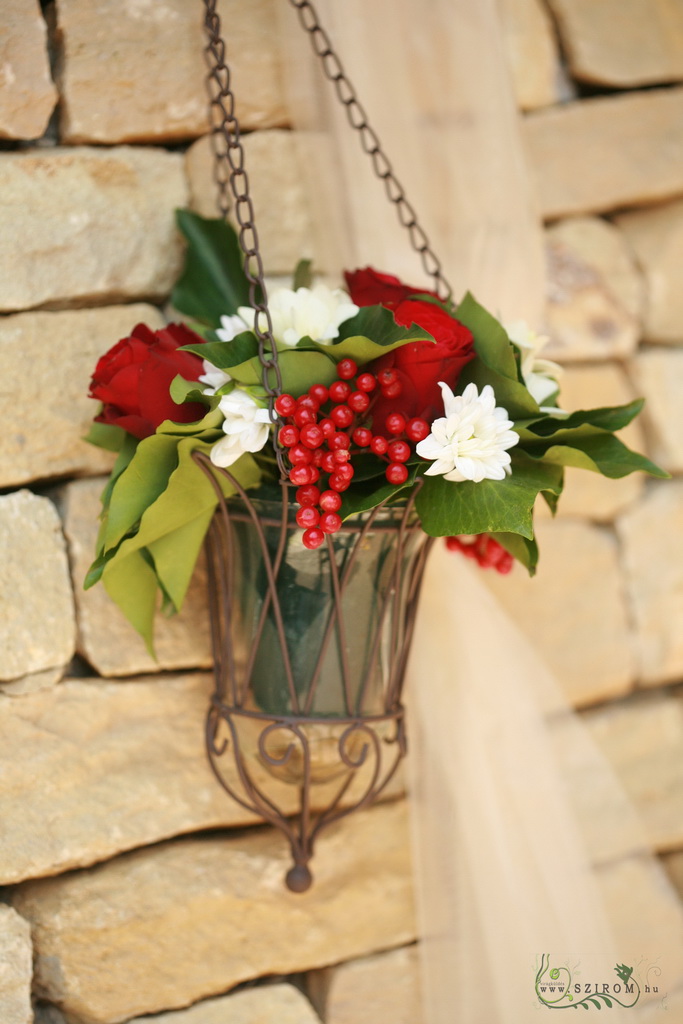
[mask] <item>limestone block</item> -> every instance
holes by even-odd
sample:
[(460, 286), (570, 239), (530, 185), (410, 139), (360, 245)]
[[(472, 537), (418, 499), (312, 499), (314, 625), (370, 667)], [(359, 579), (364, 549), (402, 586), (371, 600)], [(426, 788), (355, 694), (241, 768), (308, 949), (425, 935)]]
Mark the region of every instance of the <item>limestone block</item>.
[(683, 703), (680, 698), (662, 694), (595, 710), (585, 714), (584, 721), (593, 737), (612, 765), (629, 798), (633, 801), (645, 827), (648, 841), (658, 850), (668, 850), (683, 845), (683, 747)]
[(102, 473), (111, 467), (114, 458), (110, 454), (83, 441), (98, 407), (97, 403), (87, 397), (91, 377), (99, 356), (123, 337), (141, 320), (154, 329), (164, 325), (159, 310), (146, 304), (72, 311), (20, 313), (0, 319), (0, 372), (4, 388), (12, 400), (0, 403), (0, 486), (6, 487), (27, 482), (72, 474)]
[(618, 87), (631, 87), (683, 79), (683, 7), (668, 0), (603, 0), (598, 4), (590, 0), (549, 0), (550, 7), (556, 18), (563, 45), (573, 75), (580, 80)]
[(541, 0), (499, 0), (499, 9), (501, 14), (505, 45), (513, 81), (517, 105), (523, 110), (529, 110), (559, 102), (560, 96), (559, 79), (560, 75), (558, 50), (550, 18)]
[(100, 496), (106, 482), (105, 477), (71, 482), (62, 490), (62, 498), (66, 534), (69, 542), (78, 625), (78, 651), (103, 677), (124, 676), (167, 669), (211, 667), (212, 661), (205, 562), (200, 559), (181, 612), (169, 618), (159, 614), (155, 626), (156, 662), (147, 651), (143, 641), (108, 595), (101, 582), (85, 592), (82, 583), (94, 557), (101, 505)]
[[(296, 132), (274, 129), (244, 136), (245, 160), (256, 213), (256, 221), (266, 269), (272, 274), (291, 274), (300, 258), (311, 257), (312, 226), (301, 172)], [(204, 217), (217, 217), (216, 188), (213, 178), (213, 155), (208, 135), (195, 143), (186, 154), (186, 164), (192, 207)]]
[(674, 197), (683, 193), (683, 88), (677, 87), (585, 100), (531, 113), (525, 118), (523, 129), (532, 168), (536, 178), (541, 212), (549, 219), (568, 215), (612, 210), (623, 206), (645, 204)]
[[(0, 885), (88, 866), (127, 850), (196, 830), (252, 824), (255, 818), (223, 792), (209, 768), (204, 747), (204, 723), (213, 682), (208, 674), (166, 675), (111, 682), (89, 678), (64, 680), (55, 690), (27, 695), (15, 700), (0, 699), (0, 819), (3, 823), (3, 838), (0, 847)], [(295, 787), (272, 779), (263, 768), (252, 766), (257, 783), (288, 812), (296, 809), (297, 793)], [(315, 787), (314, 806), (323, 806), (337, 790), (335, 785)], [(228, 755), (225, 774), (235, 784), (237, 774)], [(399, 778), (389, 791), (394, 797), (401, 791)]]
[(0, 596), (0, 680), (10, 681), (19, 677), (57, 667), (64, 668), (73, 655), (75, 644), (75, 618), (65, 544), (57, 511), (49, 500), (26, 491), (19, 491), (0, 497)]
[(128, 1024), (272, 1024), (320, 1024), (320, 1020), (308, 1001), (299, 991), (289, 984), (276, 984), (259, 986), (215, 999), (203, 1001), (187, 1009), (133, 1020)]
[(12, 890), (16, 909), (31, 922), (34, 933), (36, 994), (86, 1024), (105, 1024), (163, 1010), (178, 1008), (252, 978), (307, 970), (415, 941), (408, 828), (405, 803), (399, 802), (356, 813), (320, 836), (316, 847), (315, 884), (306, 894), (289, 894), (281, 881), (290, 861), (281, 836), (266, 828), (228, 837), (218, 836), (180, 840), (129, 853), (96, 868), (29, 883)]
[(178, 275), (182, 259), (181, 240), (175, 228), (173, 210), (187, 202), (181, 155), (158, 150), (124, 147), (105, 149), (80, 147), (72, 149), (59, 148), (0, 154), (0, 218), (4, 227), (0, 237), (0, 312), (11, 312), (49, 304), (79, 305), (166, 296)]
[(30, 928), (28, 922), (24, 920), (10, 907), (0, 904), (0, 1018), (4, 1024), (32, 1024), (33, 1018), (31, 1003), (32, 954)]
[(615, 539), (608, 530), (573, 520), (551, 522), (539, 521), (537, 526), (540, 560), (537, 576), (530, 579), (519, 565), (510, 576), (501, 577), (490, 571), (482, 576), (510, 616), (529, 637), (558, 678), (570, 700), (578, 706), (623, 694), (630, 689), (635, 675), (634, 655)]
[(322, 972), (314, 972), (308, 979), (314, 990), (322, 982), (324, 986), (325, 1024), (374, 1024), (385, 1021), (394, 1024), (421, 1024), (423, 1019), (419, 985), (419, 962), (417, 945), (412, 945), (358, 960), (348, 962)]
[(672, 473), (683, 472), (683, 404), (681, 400), (683, 393), (683, 347), (674, 349), (647, 349), (639, 353), (629, 364), (636, 388), (646, 399), (643, 421), (647, 432), (650, 454), (655, 461)]
[[(558, 515), (581, 517), (598, 522), (610, 522), (614, 516), (637, 500), (643, 490), (645, 479), (643, 474), (635, 473), (620, 479), (607, 479), (596, 473), (570, 467), (565, 472), (565, 487), (558, 506)], [(637, 397), (623, 370), (616, 363), (586, 366), (568, 366), (561, 378), (560, 405), (570, 411), (588, 408), (625, 404)], [(643, 452), (645, 446), (642, 427), (638, 419), (618, 434), (629, 447)], [(538, 514), (550, 516), (544, 501), (538, 504)]]
[(643, 285), (642, 276), (620, 232), (612, 225), (598, 218), (580, 217), (562, 221), (546, 230), (546, 247), (548, 271), (545, 319), (550, 341), (547, 351), (548, 358), (564, 360), (603, 360), (627, 355), (636, 347), (640, 333), (643, 299)]
[(679, 851), (663, 858), (663, 862), (668, 875), (683, 901), (683, 851)]
[(47, 31), (38, 0), (31, 0), (27, 3), (6, 6), (0, 26), (0, 138), (13, 139), (36, 139), (44, 133), (57, 100), (57, 93), (51, 78), (47, 50)]
[[(61, 79), (62, 103), (62, 136), (68, 143), (170, 141), (197, 137), (207, 129), (206, 67), (202, 51), (205, 44), (201, 8), (184, 0), (163, 0), (162, 4), (139, 0), (58, 0), (58, 25), (65, 58)], [(232, 73), (232, 85), (237, 97), (237, 114), (244, 129), (286, 124), (280, 79), (274, 0), (251, 0), (219, 10)]]
[(634, 612), (641, 682), (647, 685), (679, 681), (683, 672), (683, 561), (680, 557), (680, 540), (683, 535), (683, 481), (667, 481), (651, 485), (645, 498), (622, 515), (616, 523), (624, 551), (624, 561), (629, 597)]
[(650, 209), (632, 211), (619, 216), (616, 221), (633, 251), (645, 276), (646, 294), (644, 325), (646, 340), (658, 342), (680, 342), (683, 337), (683, 291), (680, 286), (680, 268), (683, 261), (683, 199), (669, 204), (663, 204)]

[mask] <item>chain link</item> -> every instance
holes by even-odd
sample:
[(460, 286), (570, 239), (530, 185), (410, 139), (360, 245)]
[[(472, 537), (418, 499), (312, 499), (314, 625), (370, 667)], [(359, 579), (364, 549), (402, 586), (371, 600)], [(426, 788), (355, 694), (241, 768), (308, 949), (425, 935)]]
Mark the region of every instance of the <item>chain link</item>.
[[(230, 194), (234, 199), (234, 213), (238, 228), (238, 239), (244, 258), (244, 270), (249, 283), (249, 302), (254, 311), (254, 332), (257, 338), (259, 359), (262, 367), (262, 384), (268, 396), (271, 419), (279, 423), (274, 406), (275, 400), (282, 392), (282, 380), (268, 303), (263, 266), (244, 156), (239, 123), (235, 111), (235, 101), (231, 86), (231, 74), (225, 59), (225, 45), (221, 35), (220, 19), (216, 9), (218, 0), (204, 0), (205, 12), (204, 25), (208, 42), (205, 50), (208, 72), (206, 81), (209, 100), (209, 119), (214, 160), (214, 177), (218, 190), (218, 204), (223, 217), (227, 216), (230, 206)], [(283, 452), (276, 429), (273, 441), (279, 470), (283, 479), (287, 476)], [(270, 384), (273, 376), (276, 383)]]
[(453, 289), (443, 274), (441, 262), (433, 252), (428, 237), (418, 222), (416, 212), (407, 199), (403, 187), (395, 175), (391, 164), (383, 150), (377, 134), (369, 124), (365, 109), (359, 101), (354, 87), (348, 78), (327, 34), (321, 25), (316, 11), (310, 0), (288, 0), (297, 11), (300, 23), (310, 37), (313, 50), (320, 60), (323, 72), (333, 85), (338, 99), (345, 108), (348, 121), (352, 128), (358, 132), (363, 150), (370, 156), (375, 174), (383, 181), (387, 197), (396, 207), (400, 223), (408, 232), (412, 247), (420, 256), (424, 271), (434, 279), (434, 289), (441, 299), (449, 299)]

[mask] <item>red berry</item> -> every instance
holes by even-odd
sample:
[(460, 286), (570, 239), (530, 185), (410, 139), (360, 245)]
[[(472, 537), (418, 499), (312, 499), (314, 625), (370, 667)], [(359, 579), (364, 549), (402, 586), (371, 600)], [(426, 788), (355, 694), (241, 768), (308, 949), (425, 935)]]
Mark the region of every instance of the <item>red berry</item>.
[(350, 394), (347, 400), (348, 406), (356, 413), (362, 413), (366, 411), (370, 404), (370, 400), (365, 392), (361, 391), (355, 391)]
[(324, 435), (322, 430), (318, 424), (310, 423), (301, 428), (300, 439), (303, 444), (312, 449), (317, 448), (324, 442)]
[(401, 382), (397, 380), (386, 386), (381, 386), (382, 397), (389, 399), (395, 399), (401, 395), (403, 390)]
[(354, 419), (354, 414), (348, 405), (341, 405), (341, 404), (332, 409), (330, 416), (333, 421), (338, 428), (346, 428), (350, 426)]
[(400, 435), (404, 431), (406, 423), (405, 417), (399, 413), (391, 413), (386, 417), (385, 424), (385, 428), (388, 433), (392, 435)]
[(319, 421), (318, 426), (322, 429), (325, 439), (333, 436), (336, 431), (335, 423), (328, 417)]
[(313, 465), (317, 467), (321, 467), (324, 454), (325, 454), (322, 448), (317, 448), (312, 452), (313, 458)]
[(309, 483), (314, 484), (319, 480), (320, 476), (319, 469), (313, 464), (308, 466), (310, 475)]
[(274, 408), (279, 415), (287, 417), (292, 415), (296, 408), (296, 400), (289, 394), (282, 394), (275, 399)]
[(346, 462), (337, 466), (335, 473), (336, 476), (344, 480), (351, 481), (355, 473), (354, 468), (350, 462)]
[(336, 468), (335, 453), (334, 451), (329, 451), (324, 453), (321, 464), (321, 468), (326, 472), (330, 473), (334, 472)]
[(334, 450), (342, 448), (346, 449), (350, 448), (351, 441), (348, 435), (343, 432), (336, 432), (332, 437), (328, 439), (328, 448)]
[(383, 388), (392, 384), (398, 380), (396, 371), (392, 369), (385, 369), (378, 372), (377, 379), (381, 387)]
[(308, 549), (312, 550), (316, 549), (322, 545), (326, 535), (317, 527), (313, 527), (305, 530), (302, 540), (304, 546)]
[(309, 394), (301, 396), (297, 400), (297, 408), (300, 409), (304, 408), (309, 409), (316, 414), (320, 407), (320, 403), (313, 397)]
[(308, 464), (312, 462), (312, 453), (309, 448), (300, 443), (298, 443), (289, 449), (288, 456), (292, 464)]
[(352, 438), (354, 443), (359, 447), (368, 447), (372, 440), (372, 432), (367, 428), (360, 427), (353, 431)]
[(320, 529), (326, 534), (332, 534), (336, 532), (341, 528), (342, 522), (341, 517), (335, 512), (329, 511), (323, 513), (319, 520)]
[(338, 474), (336, 473), (329, 476), (329, 487), (335, 491), (340, 492), (347, 490), (350, 485), (351, 479), (347, 480)]
[(345, 402), (348, 397), (351, 393), (352, 389), (349, 384), (342, 380), (337, 380), (330, 385), (329, 390), (329, 399), (336, 404)]
[(295, 495), (297, 503), (302, 506), (312, 506), (318, 504), (321, 494), (319, 489), (311, 484), (309, 484), (298, 488)]
[(290, 447), (299, 441), (299, 432), (296, 426), (288, 424), (279, 429), (278, 438), (281, 444), (287, 447)]
[(389, 464), (385, 472), (386, 478), (389, 483), (396, 485), (404, 483), (407, 479), (408, 475), (407, 467), (403, 464), (394, 462)]
[(424, 439), (430, 433), (430, 425), (423, 419), (419, 418), (415, 418), (408, 421), (405, 428), (405, 432), (408, 438), (414, 442), (418, 442)]
[(377, 455), (382, 455), (386, 453), (388, 448), (388, 441), (381, 434), (373, 437), (370, 443), (370, 447), (372, 452)]
[(351, 358), (343, 358), (337, 366), (337, 371), (338, 377), (344, 380), (352, 379), (356, 375), (358, 368), (356, 363)]
[(316, 422), (316, 413), (310, 409), (304, 407), (302, 408), (297, 408), (293, 416), (295, 424), (299, 427), (303, 427), (304, 425)]
[(341, 507), (342, 501), (341, 496), (335, 491), (331, 490), (327, 490), (320, 494), (319, 503), (320, 507), (326, 512), (336, 512)]
[(343, 464), (349, 462), (350, 458), (351, 458), (349, 450), (341, 448), (336, 450), (332, 453), (335, 465)]
[(320, 519), (320, 514), (317, 509), (310, 505), (306, 505), (298, 509), (295, 519), (298, 525), (303, 528), (317, 527)]
[(388, 456), (392, 462), (397, 462), (402, 463), (407, 461), (411, 454), (411, 447), (404, 441), (398, 440), (390, 443), (388, 447)]
[(322, 384), (314, 384), (309, 389), (308, 394), (318, 402), (319, 406), (324, 404), (328, 399), (328, 388)]
[(512, 569), (514, 564), (514, 557), (508, 552), (506, 552), (504, 557), (497, 563), (496, 568), (497, 572), (504, 575), (509, 573)]
[(304, 464), (297, 464), (291, 468), (288, 475), (291, 482), (298, 487), (312, 483), (312, 468), (314, 468)]
[(358, 389), (365, 392), (372, 392), (377, 387), (377, 379), (373, 373), (366, 372), (358, 376), (356, 383)]

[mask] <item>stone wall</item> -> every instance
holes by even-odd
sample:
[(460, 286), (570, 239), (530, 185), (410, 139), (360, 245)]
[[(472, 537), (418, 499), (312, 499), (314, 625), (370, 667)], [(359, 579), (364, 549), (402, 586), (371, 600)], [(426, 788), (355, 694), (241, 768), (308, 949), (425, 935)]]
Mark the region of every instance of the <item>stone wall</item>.
[[(43, 1023), (110, 1024), (154, 1019), (169, 1024), (276, 1021), (280, 1024), (418, 1023), (415, 940), (405, 803), (399, 798), (353, 817), (321, 840), (315, 888), (303, 897), (281, 889), (286, 853), (279, 835), (258, 827), (218, 789), (203, 759), (202, 722), (211, 680), (203, 569), (199, 568), (185, 612), (160, 626), (156, 664), (101, 589), (84, 593), (81, 583), (93, 546), (99, 495), (111, 459), (81, 441), (94, 407), (85, 395), (95, 358), (140, 320), (157, 327), (182, 255), (172, 209), (186, 203), (211, 213), (200, 33), (188, 0), (47, 0), (25, 0), (3, 12), (0, 30), (0, 362), (0, 550), (0, 886), (0, 1021), (11, 1024)], [(627, 435), (674, 474), (671, 483), (632, 478), (616, 483), (571, 472), (558, 522), (540, 521), (542, 566), (534, 582), (519, 573), (489, 581), (502, 603), (541, 649), (643, 815), (649, 837), (683, 892), (683, 479), (681, 373), (683, 366), (683, 84), (683, 18), (667, 0), (501, 0), (520, 119), (546, 227), (549, 276), (546, 321), (554, 356), (566, 366), (563, 394), (568, 408), (648, 398), (647, 414)], [(272, 0), (234, 0), (229, 26), (246, 148), (270, 273), (288, 272), (305, 245), (309, 217), (284, 108)], [(636, 862), (606, 869), (606, 891), (614, 907), (635, 888), (643, 900), (641, 947), (666, 953), (679, 942), (680, 910)], [(670, 1024), (683, 1019), (682, 975), (670, 976)]]

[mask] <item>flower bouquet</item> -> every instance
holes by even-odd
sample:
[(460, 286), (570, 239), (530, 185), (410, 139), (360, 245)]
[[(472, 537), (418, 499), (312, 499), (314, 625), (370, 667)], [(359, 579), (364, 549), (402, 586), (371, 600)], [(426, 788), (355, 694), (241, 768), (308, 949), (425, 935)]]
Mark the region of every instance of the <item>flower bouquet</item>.
[[(558, 366), (538, 356), (542, 340), (518, 324), (505, 328), (468, 293), (458, 304), (369, 268), (345, 274), (347, 291), (312, 283), (309, 263), (299, 263), (290, 288), (273, 289), (269, 300), (282, 392), (275, 398), (265, 388), (247, 280), (236, 235), (228, 224), (179, 210), (177, 223), (188, 241), (185, 267), (171, 298), (174, 308), (188, 320), (154, 332), (140, 324), (97, 362), (90, 395), (103, 403), (87, 439), (119, 453), (104, 494), (97, 553), (85, 586), (100, 581), (153, 650), (153, 620), (159, 597), (166, 613), (179, 610), (221, 494), (229, 500), (238, 490), (264, 502), (281, 500), (281, 467), (291, 488), (293, 531), (299, 549), (314, 553), (348, 525), (380, 506), (388, 514), (410, 502), (422, 531), (503, 572), (517, 559), (533, 574), (538, 556), (533, 523), (534, 505), (540, 493), (554, 513), (561, 492), (565, 466), (576, 466), (616, 478), (637, 470), (665, 476), (650, 460), (628, 449), (614, 434), (636, 417), (643, 403), (565, 413), (559, 406)], [(198, 454), (217, 469), (214, 483), (199, 463)]]

